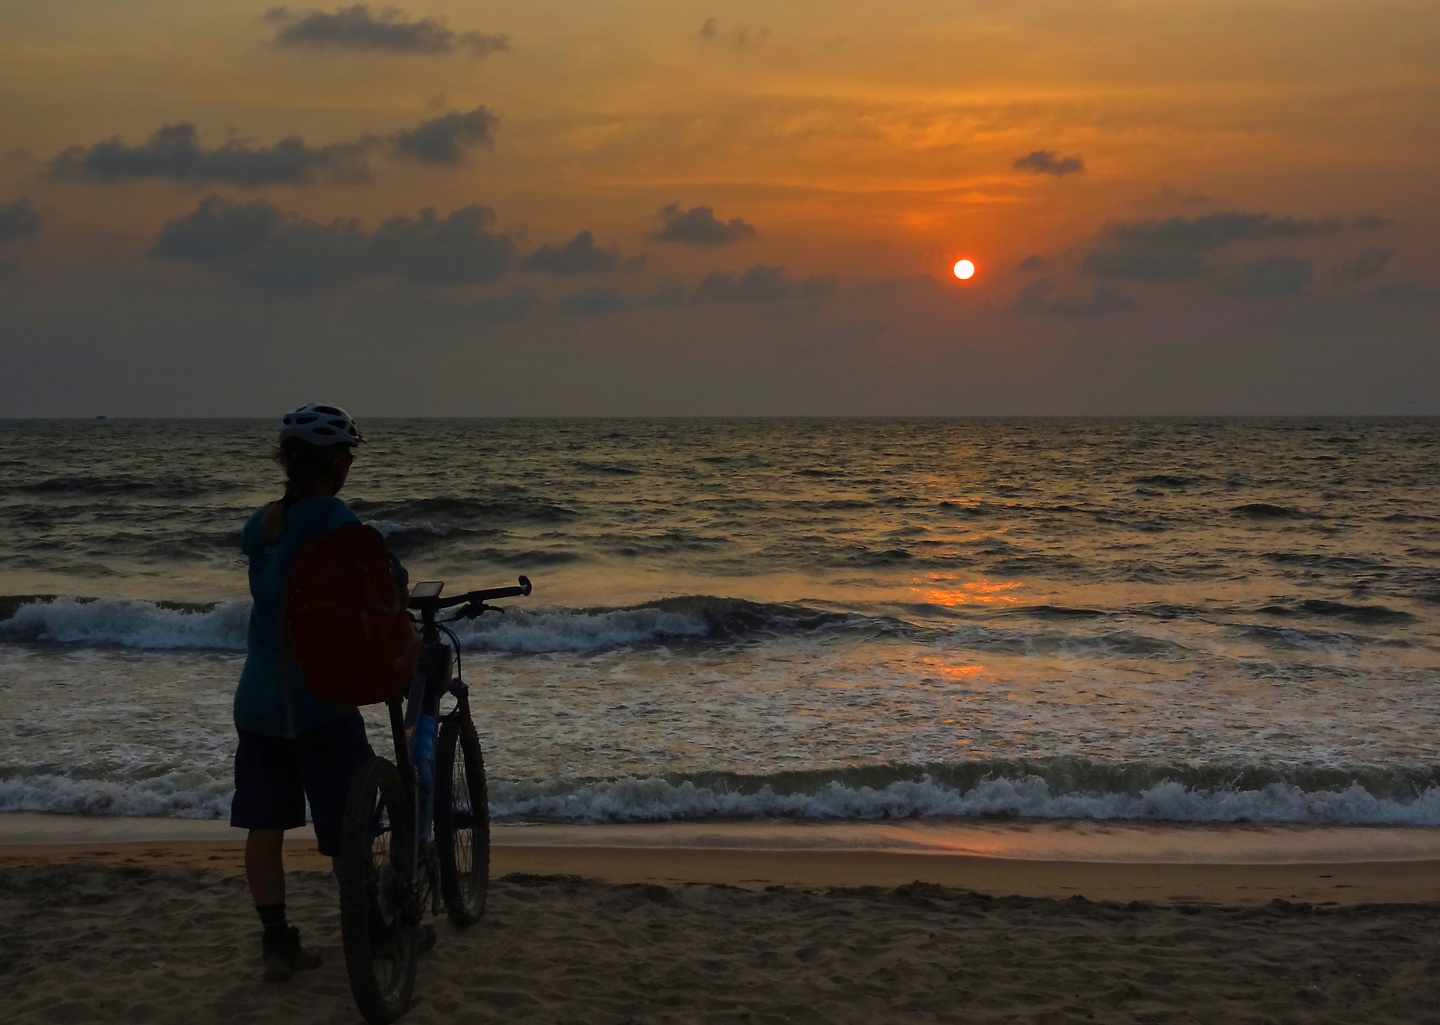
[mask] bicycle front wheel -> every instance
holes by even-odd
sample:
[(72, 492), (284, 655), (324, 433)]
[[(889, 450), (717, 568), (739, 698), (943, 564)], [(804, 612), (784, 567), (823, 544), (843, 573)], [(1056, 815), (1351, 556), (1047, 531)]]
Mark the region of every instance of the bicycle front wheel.
[(471, 926), (483, 916), (487, 897), (489, 866), (489, 817), (487, 784), (481, 748), (474, 731), (462, 728), (460, 716), (452, 715), (444, 720), (438, 736), (435, 796), (435, 830), (440, 867), (442, 891), (450, 918), (458, 926)]
[(402, 1016), (410, 1005), (416, 976), (417, 928), (406, 877), (414, 864), (412, 803), (395, 765), (377, 755), (362, 763), (351, 782), (343, 823), (339, 861), (341, 921), (346, 967), (355, 1001), (364, 1018), (373, 1025), (387, 1025)]

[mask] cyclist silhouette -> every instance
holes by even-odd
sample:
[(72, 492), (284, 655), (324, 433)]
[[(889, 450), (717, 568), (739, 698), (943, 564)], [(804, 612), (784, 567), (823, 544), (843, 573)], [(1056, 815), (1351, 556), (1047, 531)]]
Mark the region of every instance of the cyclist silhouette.
[(345, 483), (357, 448), (364, 440), (354, 420), (336, 405), (308, 404), (283, 417), (274, 458), (286, 471), (284, 496), (256, 510), (244, 526), (240, 545), (249, 562), (249, 583), (253, 604), (247, 634), (247, 657), (234, 699), (234, 719), (239, 737), (235, 760), (235, 790), (230, 824), (248, 830), (245, 851), (246, 876), (261, 924), (265, 981), (287, 981), (294, 972), (320, 967), (321, 957), (301, 945), (298, 929), (287, 922), (283, 848), (284, 830), (304, 826), (307, 797), (321, 854), (336, 857), (348, 786), (356, 766), (373, 754), (357, 708), (328, 704), (313, 694), (287, 651), (282, 619), (284, 594), (296, 550), (306, 539), (359, 519), (337, 495)]

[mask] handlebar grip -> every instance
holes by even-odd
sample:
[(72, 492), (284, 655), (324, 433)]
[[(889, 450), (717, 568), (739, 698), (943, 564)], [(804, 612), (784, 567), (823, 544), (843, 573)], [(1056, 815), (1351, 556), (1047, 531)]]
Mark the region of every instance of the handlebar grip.
[(494, 599), (530, 595), (532, 588), (530, 580), (523, 575), (518, 578), (519, 586), (479, 590), (444, 598), (426, 595), (421, 597), (411, 596), (408, 606), (412, 610), (433, 612), (473, 602), (481, 602)]

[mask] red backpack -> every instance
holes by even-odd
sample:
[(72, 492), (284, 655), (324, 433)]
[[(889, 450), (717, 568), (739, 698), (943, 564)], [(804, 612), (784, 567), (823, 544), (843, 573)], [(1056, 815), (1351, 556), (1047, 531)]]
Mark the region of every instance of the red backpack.
[(352, 522), (305, 540), (297, 549), (286, 590), (284, 620), (292, 654), (311, 690), (324, 701), (340, 705), (361, 705), (384, 701), (401, 691), (410, 679), (422, 646), (407, 611), (404, 591), (395, 583), (390, 556), (377, 529)]

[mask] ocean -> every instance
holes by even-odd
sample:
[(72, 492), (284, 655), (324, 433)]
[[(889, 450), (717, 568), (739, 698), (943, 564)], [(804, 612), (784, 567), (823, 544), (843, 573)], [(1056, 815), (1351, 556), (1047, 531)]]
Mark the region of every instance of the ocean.
[[(363, 420), (367, 436), (342, 497), (384, 534), (416, 580), (443, 579), (449, 593), (532, 578), (535, 593), (459, 630), (498, 820), (573, 823), (732, 820), (1031, 819), (1440, 826), (1440, 419)], [(228, 815), (234, 736), (229, 704), (242, 665), (248, 602), (238, 532), (249, 512), (280, 493), (270, 420), (0, 421), (0, 810), (209, 818)]]

